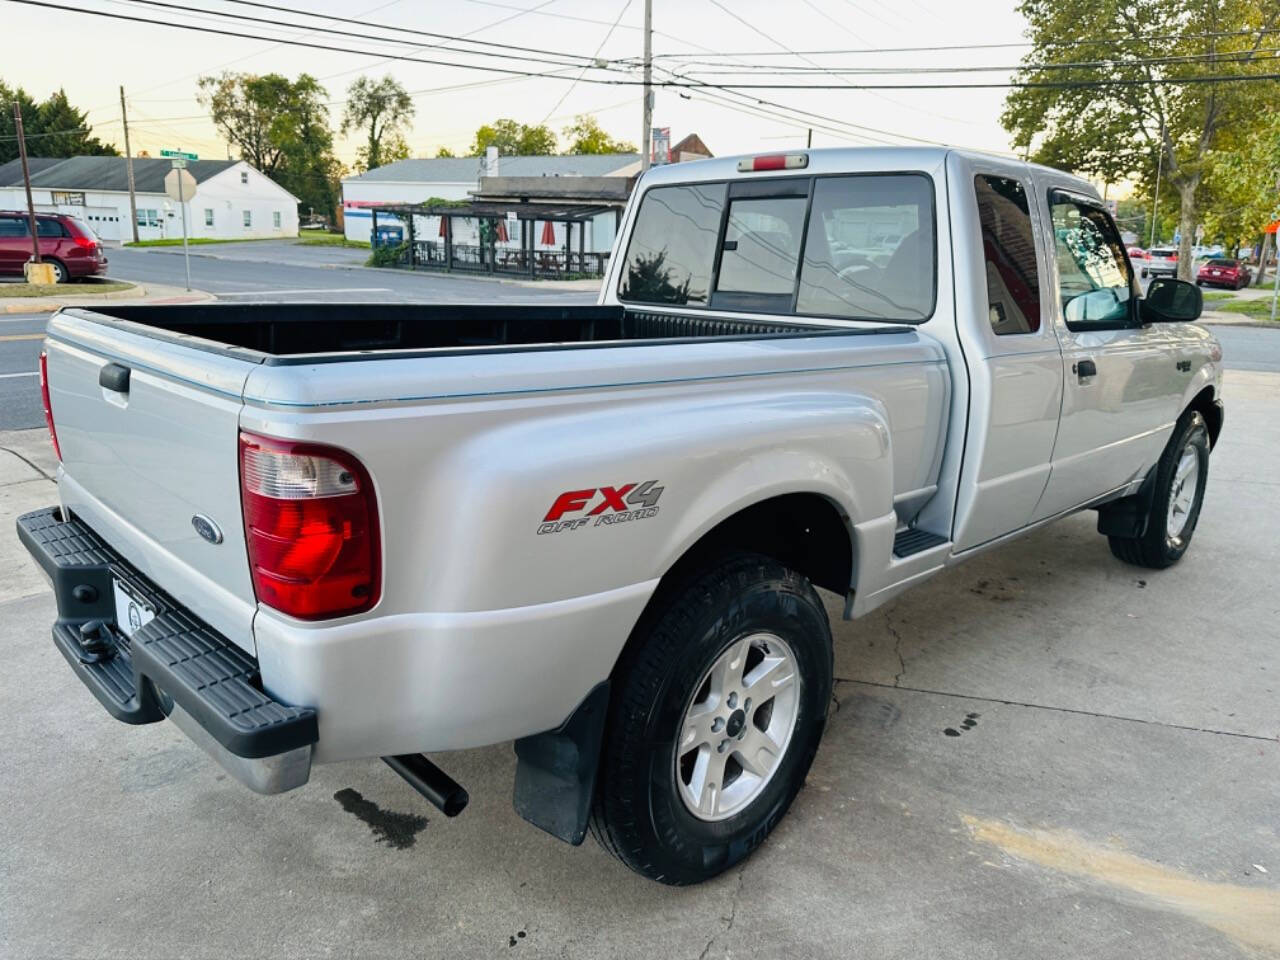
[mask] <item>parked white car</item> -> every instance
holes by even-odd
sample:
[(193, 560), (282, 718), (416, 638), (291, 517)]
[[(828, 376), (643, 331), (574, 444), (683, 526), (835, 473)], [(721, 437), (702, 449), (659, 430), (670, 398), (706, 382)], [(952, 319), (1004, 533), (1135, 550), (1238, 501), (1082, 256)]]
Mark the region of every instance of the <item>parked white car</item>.
[(1147, 258), (1141, 262), (1140, 273), (1142, 278), (1163, 276), (1175, 277), (1177, 272), (1178, 247), (1169, 246), (1158, 246), (1150, 248), (1147, 252)]
[(654, 168), (636, 186), (599, 305), (245, 304), (64, 309), (51, 319), (40, 366), (61, 502), (18, 520), (19, 535), (56, 587), (55, 645), (109, 713), (131, 724), (173, 719), (241, 781), (265, 793), (305, 784), (312, 763), (382, 757), (448, 814), (464, 807), (467, 793), (422, 754), (515, 741), (515, 806), (525, 818), (567, 841), (581, 842), (589, 823), (604, 846), (635, 870), (666, 883), (696, 883), (738, 862), (765, 839), (801, 788), (822, 734), (833, 684), (831, 631), (816, 586), (845, 596), (845, 617), (859, 617), (951, 566), (1072, 512), (1092, 508), (1116, 558), (1153, 569), (1174, 565), (1193, 539), (1222, 414), (1220, 346), (1196, 319), (1202, 296), (1192, 284), (1156, 279), (1143, 297), (1111, 217), (1087, 181), (1008, 159), (934, 148), (834, 150), (713, 160)]

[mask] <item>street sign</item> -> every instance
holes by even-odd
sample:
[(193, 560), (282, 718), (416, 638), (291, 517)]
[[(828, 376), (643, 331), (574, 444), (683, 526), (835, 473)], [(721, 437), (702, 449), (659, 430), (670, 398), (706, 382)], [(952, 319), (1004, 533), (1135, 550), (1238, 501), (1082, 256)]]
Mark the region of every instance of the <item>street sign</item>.
[(174, 169), (167, 174), (164, 180), (165, 191), (168, 197), (176, 202), (182, 203), (191, 199), (195, 195), (197, 187), (196, 181), (192, 174), (184, 169)]
[(191, 290), (189, 254), (188, 247), (187, 202), (196, 192), (196, 180), (187, 170), (176, 167), (176, 161), (175, 166), (166, 176), (164, 181), (166, 194), (179, 203), (181, 214), (184, 262), (187, 291)]
[(178, 158), (190, 161), (195, 161), (199, 159), (197, 154), (177, 150), (161, 149), (160, 152), (161, 157), (168, 158)]
[(188, 161), (183, 158), (171, 158), (171, 167), (174, 169), (184, 169), (187, 167)]

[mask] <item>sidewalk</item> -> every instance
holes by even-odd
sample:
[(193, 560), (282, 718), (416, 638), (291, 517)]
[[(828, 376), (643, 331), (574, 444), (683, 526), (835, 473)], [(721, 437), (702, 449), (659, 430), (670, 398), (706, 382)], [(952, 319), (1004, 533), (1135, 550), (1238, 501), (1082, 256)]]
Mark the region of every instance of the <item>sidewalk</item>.
[(97, 294), (85, 292), (93, 288), (67, 284), (67, 294), (41, 297), (17, 297), (0, 299), (0, 314), (34, 313), (51, 312), (66, 307), (90, 307), (106, 303), (122, 305), (135, 304), (186, 304), (212, 301), (216, 298), (208, 292), (160, 284), (138, 282), (133, 289)]

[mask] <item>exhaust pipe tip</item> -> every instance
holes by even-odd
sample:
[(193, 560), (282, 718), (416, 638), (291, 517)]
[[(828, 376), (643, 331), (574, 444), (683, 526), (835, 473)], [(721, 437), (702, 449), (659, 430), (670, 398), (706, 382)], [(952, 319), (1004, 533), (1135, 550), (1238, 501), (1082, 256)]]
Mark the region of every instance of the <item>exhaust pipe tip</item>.
[(469, 804), (469, 794), (463, 787), (422, 754), (384, 756), (382, 760), (421, 795), (449, 818), (458, 816)]

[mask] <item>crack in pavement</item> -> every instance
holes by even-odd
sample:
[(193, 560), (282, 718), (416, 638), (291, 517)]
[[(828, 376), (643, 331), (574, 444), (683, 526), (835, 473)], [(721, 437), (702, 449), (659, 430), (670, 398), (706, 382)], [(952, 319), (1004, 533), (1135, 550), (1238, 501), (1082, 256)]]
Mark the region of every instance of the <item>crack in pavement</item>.
[(899, 685), (896, 681), (892, 684), (846, 677), (834, 677), (835, 683), (847, 683), (957, 699), (1028, 708), (1160, 727), (1171, 729), (1274, 743), (1280, 743), (1280, 735), (1259, 735), (1127, 716), (1083, 709), (1028, 702), (995, 697), (904, 686)]
[(726, 925), (723, 930), (713, 935), (708, 941), (698, 956), (698, 960), (705, 960), (716, 940), (722, 935), (731, 931), (735, 923), (739, 902), (745, 886), (745, 866), (738, 872), (738, 884), (730, 902), (730, 911), (729, 916), (720, 918)]
[(898, 660), (900, 668), (898, 673), (894, 677), (893, 687), (900, 687), (901, 682), (906, 670), (905, 661), (902, 654), (901, 649), (902, 638), (899, 632), (893, 625), (887, 611), (884, 616), (884, 620), (886, 629), (894, 639), (893, 651)]
[(4, 446), (0, 446), (0, 451), (8, 453), (12, 455), (36, 471), (44, 479), (51, 482), (56, 482), (56, 478), (51, 476), (35, 463), (16, 450)]

